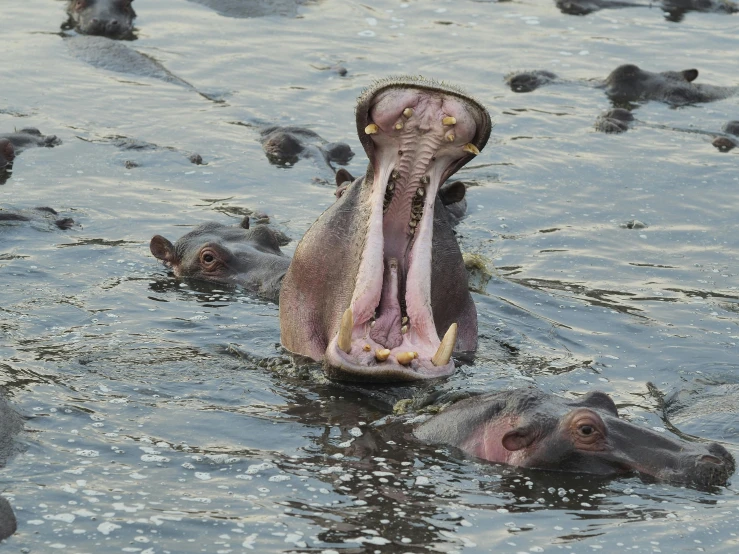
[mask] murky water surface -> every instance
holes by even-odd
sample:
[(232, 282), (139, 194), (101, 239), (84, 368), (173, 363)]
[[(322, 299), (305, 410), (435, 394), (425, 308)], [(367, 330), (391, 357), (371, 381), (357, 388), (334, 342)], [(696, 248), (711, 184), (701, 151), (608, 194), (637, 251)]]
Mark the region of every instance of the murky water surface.
[[(420, 392), (420, 388), (364, 392), (326, 383), (312, 367), (296, 370), (279, 347), (278, 307), (236, 290), (176, 281), (149, 255), (148, 240), (156, 233), (174, 239), (203, 221), (235, 222), (247, 210), (265, 211), (296, 242), (333, 198), (325, 170), (306, 160), (286, 169), (268, 164), (253, 128), (233, 123), (253, 121), (305, 125), (329, 140), (348, 140), (357, 154), (348, 169), (362, 174), (366, 160), (354, 132), (354, 99), (373, 79), (394, 73), (422, 74), (461, 85), (487, 105), (497, 125), (486, 150), (459, 175), (476, 185), (468, 190), (470, 214), (457, 230), (464, 251), (485, 256), (494, 275), (483, 293), (476, 293), (481, 339), (478, 361), (432, 389), (484, 390), (531, 385), (572, 396), (597, 388), (612, 394), (626, 418), (654, 429), (720, 441), (738, 455), (739, 207), (737, 153), (718, 154), (707, 135), (669, 132), (658, 125), (713, 131), (739, 115), (737, 98), (677, 109), (650, 102), (635, 113), (643, 124), (621, 136), (597, 134), (592, 121), (610, 104), (602, 92), (573, 83), (515, 95), (503, 82), (505, 73), (543, 67), (572, 79), (601, 77), (626, 61), (654, 71), (697, 67), (702, 82), (730, 85), (737, 81), (737, 16), (692, 13), (676, 24), (655, 8), (606, 10), (583, 17), (564, 16), (551, 2), (400, 1), (354, 2), (327, 0), (284, 9), (287, 16), (232, 18), (187, 0), (136, 0), (138, 40), (125, 44), (155, 58), (198, 91), (226, 101), (216, 103), (181, 85), (94, 68), (74, 57), (57, 32), (65, 19), (63, 1), (30, 0), (3, 3), (0, 109), (0, 132), (33, 125), (64, 140), (58, 148), (25, 150), (0, 194), (3, 207), (51, 206), (82, 224), (67, 232), (38, 225), (0, 226), (0, 368), (11, 400), (28, 418), (19, 453), (0, 472), (2, 488), (16, 510), (20, 530), (0, 548), (10, 552), (371, 552), (738, 551), (739, 498), (734, 486), (705, 492), (631, 478), (604, 480), (477, 464), (446, 450), (417, 445), (404, 430), (381, 424), (394, 399)], [(122, 150), (109, 141), (116, 136), (146, 141), (159, 149)], [(209, 165), (192, 166), (186, 156), (199, 152)], [(635, 218), (649, 226), (627, 230), (619, 225)], [(345, 78), (325, 68), (337, 64), (349, 69)]]

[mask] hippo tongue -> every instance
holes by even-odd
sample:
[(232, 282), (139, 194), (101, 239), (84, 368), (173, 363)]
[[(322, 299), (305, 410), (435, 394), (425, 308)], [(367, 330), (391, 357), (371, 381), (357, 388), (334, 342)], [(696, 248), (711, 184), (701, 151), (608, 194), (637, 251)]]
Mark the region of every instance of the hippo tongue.
[(431, 304), (431, 276), (434, 206), (439, 185), (482, 149), (489, 133), (489, 119), (484, 109), (468, 98), (430, 82), (422, 81), (417, 85), (385, 86), (359, 102), (357, 119), (361, 139), (370, 159), (370, 166), (362, 187), (369, 187), (368, 198), (370, 213), (363, 251), (350, 307), (343, 316), (340, 330), (327, 347), (326, 358), (330, 365), (367, 378), (375, 374), (381, 379), (416, 379), (448, 375), (455, 370), (450, 358), (456, 339), (457, 324), (452, 325), (442, 341), (437, 334)]

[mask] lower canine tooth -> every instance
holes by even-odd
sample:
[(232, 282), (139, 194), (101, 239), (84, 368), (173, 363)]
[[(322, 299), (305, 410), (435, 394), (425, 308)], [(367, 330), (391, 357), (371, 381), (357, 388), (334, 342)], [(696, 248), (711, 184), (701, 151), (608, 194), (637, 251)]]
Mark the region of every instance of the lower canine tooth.
[(453, 323), (449, 328), (442, 340), (440, 345), (432, 359), (433, 366), (442, 366), (448, 364), (452, 354), (457, 339), (458, 329), (457, 323)]
[(402, 365), (409, 365), (413, 359), (417, 358), (417, 353), (411, 351), (409, 352), (401, 352), (396, 355), (396, 360)]
[(467, 143), (463, 148), (463, 150), (473, 154), (474, 155), (479, 155), (480, 151), (479, 150), (475, 145), (471, 143)]
[(377, 360), (382, 362), (387, 360), (391, 353), (392, 352), (388, 349), (379, 349), (375, 351), (375, 356)]
[(412, 108), (406, 108), (403, 110), (403, 114), (406, 118), (410, 118), (413, 114), (414, 113)]
[(365, 133), (369, 135), (375, 134), (378, 132), (379, 128), (376, 124), (372, 123), (365, 127)]
[(342, 316), (340, 328), (337, 343), (338, 347), (346, 353), (350, 353), (351, 349), (353, 322), (353, 316), (352, 309), (348, 308)]
[(448, 126), (455, 125), (457, 121), (455, 117), (451, 116), (447, 116), (442, 119), (442, 123), (444, 126)]

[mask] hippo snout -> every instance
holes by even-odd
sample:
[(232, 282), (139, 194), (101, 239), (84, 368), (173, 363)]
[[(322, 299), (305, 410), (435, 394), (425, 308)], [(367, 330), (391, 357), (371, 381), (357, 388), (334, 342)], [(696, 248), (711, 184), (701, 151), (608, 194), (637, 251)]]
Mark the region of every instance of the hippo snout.
[(683, 475), (680, 481), (689, 482), (703, 487), (720, 486), (726, 485), (729, 479), (733, 474), (736, 467), (734, 458), (725, 447), (717, 443), (711, 443), (706, 447), (707, 453), (703, 452), (692, 456), (692, 460), (688, 461), (683, 466), (682, 471)]

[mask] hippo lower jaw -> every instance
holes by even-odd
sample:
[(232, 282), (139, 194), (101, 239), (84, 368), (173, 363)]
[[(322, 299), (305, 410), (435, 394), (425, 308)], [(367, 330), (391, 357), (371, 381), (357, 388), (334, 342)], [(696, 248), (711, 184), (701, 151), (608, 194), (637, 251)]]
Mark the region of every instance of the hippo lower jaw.
[(360, 263), (350, 304), (336, 333), (330, 341), (325, 354), (328, 376), (345, 379), (349, 375), (364, 380), (371, 379), (405, 381), (445, 376), (455, 372), (451, 356), (457, 341), (457, 323), (451, 323), (442, 340), (437, 333), (431, 301), (432, 247), (434, 227), (434, 208), (440, 185), (463, 164), (479, 152), (480, 133), (487, 139), (489, 123), (486, 112), (470, 99), (428, 86), (413, 86), (406, 82), (401, 89), (390, 87), (374, 95), (363, 113), (361, 101), (357, 115), (359, 131), (371, 160), (369, 170), (361, 186), (370, 188), (367, 205), (370, 211)]

